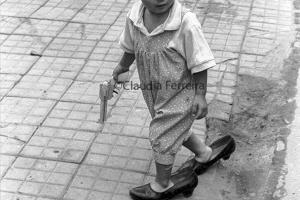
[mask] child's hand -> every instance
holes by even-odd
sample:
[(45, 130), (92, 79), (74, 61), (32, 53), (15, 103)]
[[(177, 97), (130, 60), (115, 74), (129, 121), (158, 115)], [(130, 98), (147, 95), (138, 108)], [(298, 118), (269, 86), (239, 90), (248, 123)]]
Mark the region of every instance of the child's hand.
[(113, 78), (117, 83), (118, 81), (118, 76), (123, 73), (129, 71), (129, 69), (127, 68), (122, 67), (121, 65), (117, 65), (115, 69), (113, 71), (113, 75), (112, 73)]
[(206, 95), (196, 94), (194, 100), (192, 108), (192, 113), (193, 117), (197, 118), (195, 119), (200, 119), (205, 117), (207, 115), (208, 111), (208, 107), (205, 96)]

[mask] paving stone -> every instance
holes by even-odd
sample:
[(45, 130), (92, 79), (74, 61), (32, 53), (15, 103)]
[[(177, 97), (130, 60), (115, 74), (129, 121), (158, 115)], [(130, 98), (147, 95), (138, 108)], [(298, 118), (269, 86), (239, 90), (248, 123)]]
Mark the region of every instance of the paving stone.
[(222, 50), (233, 51), (238, 52), (240, 49), (241, 43), (246, 27), (246, 22), (249, 15), (249, 8), (245, 7), (236, 6), (232, 6), (226, 7), (225, 5), (217, 4), (210, 4), (207, 12), (209, 12), (205, 19), (203, 26), (203, 31), (206, 38), (208, 42), (213, 50)]
[(113, 24), (113, 23), (116, 19), (122, 10), (126, 7), (127, 1), (120, 1), (116, 4), (112, 1), (107, 1), (103, 0), (97, 1), (99, 0), (92, 0), (78, 13), (72, 20), (72, 21), (81, 22), (91, 22), (91, 21), (95, 22), (99, 24)]
[(74, 23), (69, 23), (62, 31), (58, 36), (58, 37), (67, 38), (81, 39), (94, 40), (100, 40), (107, 31), (109, 27), (109, 25), (105, 25), (101, 24), (101, 25), (94, 24)]
[(30, 141), (26, 144), (21, 154), (22, 155), (40, 158), (46, 159), (44, 158), (54, 159), (60, 161), (70, 161), (80, 163), (87, 151), (96, 133), (88, 132), (71, 130), (45, 127), (40, 127), (36, 132), (33, 137), (31, 137)]
[(100, 41), (92, 53), (90, 57), (90, 59), (95, 60), (99, 60), (106, 61), (115, 62), (120, 59), (123, 53), (118, 44), (119, 43), (108, 41)]
[(35, 98), (52, 99), (59, 99), (71, 84), (73, 80), (58, 78), (53, 76), (53, 77), (38, 76), (32, 75), (25, 75), (16, 86), (12, 89), (8, 95), (8, 96), (29, 97)]
[(272, 10), (276, 10), (274, 11), (280, 10), (291, 11), (293, 9), (292, 6), (292, 1), (290, 0), (285, 0), (287, 1), (281, 0), (272, 1), (262, 0), (254, 0), (253, 5), (254, 7), (266, 9), (266, 8)]
[[(95, 104), (100, 102), (99, 95), (99, 88), (100, 84), (99, 83), (87, 82), (75, 81), (64, 95), (62, 99), (62, 100), (67, 101), (74, 101), (80, 102), (91, 103)], [(110, 99), (109, 102), (112, 102)]]
[(272, 53), (270, 56), (250, 55), (242, 54), (241, 56), (240, 63), (240, 67), (239, 74), (243, 74), (256, 76), (268, 78), (274, 78), (278, 77), (278, 69), (281, 65), (282, 66), (284, 54), (284, 52), (281, 52), (282, 57), (275, 56), (274, 57)]
[(59, 102), (50, 113), (46, 120), (45, 119), (44, 125), (54, 127), (58, 127), (70, 129), (81, 130), (94, 131), (98, 131), (101, 125), (98, 122), (100, 116), (99, 105), (87, 104), (78, 103), (64, 102)]
[(228, 121), (230, 116), (231, 110), (231, 105), (225, 101), (224, 100), (225, 98), (219, 95), (216, 98), (216, 100), (211, 102), (209, 105), (208, 109), (208, 113), (207, 117), (215, 118), (223, 120)]
[(49, 56), (60, 57), (81, 58), (87, 58), (93, 49), (97, 41), (80, 39), (62, 38), (55, 38), (47, 48), (44, 53), (44, 55)]
[(69, 20), (73, 18), (74, 15), (75, 17), (76, 12), (75, 10), (66, 8), (59, 7), (45, 6), (35, 12), (31, 17), (36, 18), (44, 19), (57, 20)]
[(127, 195), (113, 195), (112, 200), (130, 200), (131, 198)]
[(8, 35), (0, 34), (0, 44), (1, 46), (3, 42), (4, 44), (4, 42), (8, 37)]
[[(111, 199), (113, 193), (122, 194), (124, 193), (124, 188), (132, 186), (141, 183), (144, 176), (144, 174), (140, 173), (126, 171), (114, 169), (83, 165), (81, 165), (73, 181), (64, 198), (65, 199), (76, 199), (79, 197), (76, 197), (77, 192), (80, 192), (80, 199), (94, 199), (99, 196), (101, 199)], [(101, 193), (103, 196), (100, 197)], [(128, 195), (128, 190), (126, 194)]]
[(24, 98), (10, 97), (6, 97), (0, 102), (1, 114), (1, 122), (4, 123), (18, 123), (34, 125), (40, 125), (40, 124), (43, 120), (54, 104), (54, 101), (48, 100), (34, 99)]
[(111, 77), (114, 67), (117, 66), (117, 62), (105, 62), (97, 60), (89, 60), (82, 70), (77, 78), (77, 80), (82, 81), (87, 81), (96, 82), (100, 83), (106, 80), (109, 80)]
[(87, 0), (78, 1), (66, 0), (68, 1), (60, 0), (49, 0), (45, 5), (32, 15), (32, 17), (46, 19), (64, 20), (68, 20), (72, 19), (78, 10), (84, 7), (87, 2)]
[(21, 20), (18, 18), (2, 16), (0, 16), (0, 33), (10, 34), (13, 33), (16, 28), (21, 24)]
[(20, 75), (12, 74), (0, 74), (1, 85), (0, 86), (0, 98), (6, 95), (9, 91), (16, 83), (18, 81), (22, 78), (21, 77)]
[(56, 199), (61, 198), (66, 187), (70, 181), (73, 173), (74, 173), (77, 166), (76, 164), (66, 163), (53, 161), (41, 160), (29, 158), (18, 158), (14, 164), (8, 171), (2, 180), (1, 189), (3, 192), (18, 193), (25, 195), (33, 195), (37, 197), (54, 198)]
[(2, 178), (2, 177), (6, 172), (8, 168), (10, 168), (11, 165), (16, 158), (15, 156), (1, 155), (0, 170), (0, 178)]
[(42, 1), (36, 0), (11, 0), (13, 1), (8, 0), (1, 4), (0, 12), (1, 14), (2, 15), (22, 17), (28, 17), (42, 5), (46, 0), (40, 0)]
[(33, 36), (25, 35), (10, 35), (1, 46), (0, 52), (5, 53), (12, 53), (25, 54), (29, 54), (33, 52), (39, 54), (41, 54), (48, 44), (52, 38), (48, 37)]
[(1, 154), (10, 154), (17, 155), (28, 141), (34, 132), (36, 128), (36, 126), (32, 126), (12, 124), (0, 124), (0, 131), (1, 133), (0, 138), (1, 150)]
[(122, 27), (124, 26), (118, 26), (114, 25), (110, 27), (102, 39), (106, 41), (116, 41), (116, 42), (118, 41), (121, 34), (124, 28)]
[(16, 29), (14, 33), (17, 34), (24, 34), (40, 36), (48, 36), (52, 37), (56, 36), (66, 23), (65, 22), (49, 20), (29, 19), (24, 19), (22, 24)]
[(49, 57), (43, 56), (35, 63), (28, 73), (29, 75), (33, 75), (47, 77), (59, 78), (68, 79), (74, 79), (84, 64), (84, 60), (82, 59), (63, 58)]
[(18, 200), (16, 199), (23, 200), (55, 200), (52, 198), (42, 198), (34, 196), (19, 194), (12, 193), (8, 192), (3, 192), (3, 190), (0, 194), (0, 198), (2, 199), (9, 200)]
[(1, 73), (5, 73), (22, 74), (20, 75), (25, 74), (36, 61), (37, 59), (37, 57), (36, 57), (25, 55), (11, 54), (1, 53), (0, 61), (1, 63)]
[(69, 1), (61, 0), (49, 0), (45, 6), (56, 7), (63, 8), (67, 8), (71, 9), (76, 10), (80, 9), (85, 6), (85, 4), (89, 1), (87, 0), (82, 0), (78, 1), (68, 0)]
[(142, 172), (146, 172), (152, 155), (152, 151), (150, 149), (150, 144), (148, 139), (136, 138), (134, 137), (118, 136), (107, 132), (104, 127), (102, 134), (98, 135), (96, 139), (94, 144), (93, 144), (85, 162), (86, 164), (104, 166), (120, 168), (124, 168), (129, 170)]

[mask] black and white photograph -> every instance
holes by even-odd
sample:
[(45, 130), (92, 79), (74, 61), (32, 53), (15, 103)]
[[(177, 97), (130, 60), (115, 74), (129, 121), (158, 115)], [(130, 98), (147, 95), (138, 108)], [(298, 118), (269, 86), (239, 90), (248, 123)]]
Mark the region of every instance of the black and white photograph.
[(0, 200), (300, 200), (300, 75), (300, 0), (0, 0)]

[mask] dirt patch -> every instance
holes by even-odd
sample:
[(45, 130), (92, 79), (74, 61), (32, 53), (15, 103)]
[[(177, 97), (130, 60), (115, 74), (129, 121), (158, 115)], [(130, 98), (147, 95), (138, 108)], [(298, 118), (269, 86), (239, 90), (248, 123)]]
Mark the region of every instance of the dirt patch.
[[(300, 51), (295, 48), (289, 58), (285, 61), (281, 79), (276, 81), (263, 78), (245, 75), (239, 76), (234, 102), (231, 119), (228, 123), (214, 119), (208, 119), (209, 135), (211, 140), (218, 136), (214, 133), (224, 133), (232, 135), (236, 139), (237, 145), (237, 149), (230, 161), (222, 162), (222, 164), (231, 174), (234, 173), (235, 185), (235, 195), (231, 196), (227, 194), (222, 198), (234, 200), (238, 194), (238, 199), (246, 200), (271, 199), (279, 178), (280, 170), (283, 164), (285, 143), (286, 138), (289, 133), (287, 126), (293, 119), (295, 107), (295, 102), (290, 99), (297, 93), (295, 87), (298, 74), (298, 69), (300, 65)], [(278, 150), (276, 148), (279, 143), (283, 146)]]

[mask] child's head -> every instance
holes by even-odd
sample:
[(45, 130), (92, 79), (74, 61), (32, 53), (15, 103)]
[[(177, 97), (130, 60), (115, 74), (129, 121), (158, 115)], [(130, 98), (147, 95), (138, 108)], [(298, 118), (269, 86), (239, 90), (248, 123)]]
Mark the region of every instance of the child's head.
[(170, 8), (172, 7), (175, 0), (141, 0), (144, 6), (152, 13), (158, 14), (162, 14), (169, 11)]

